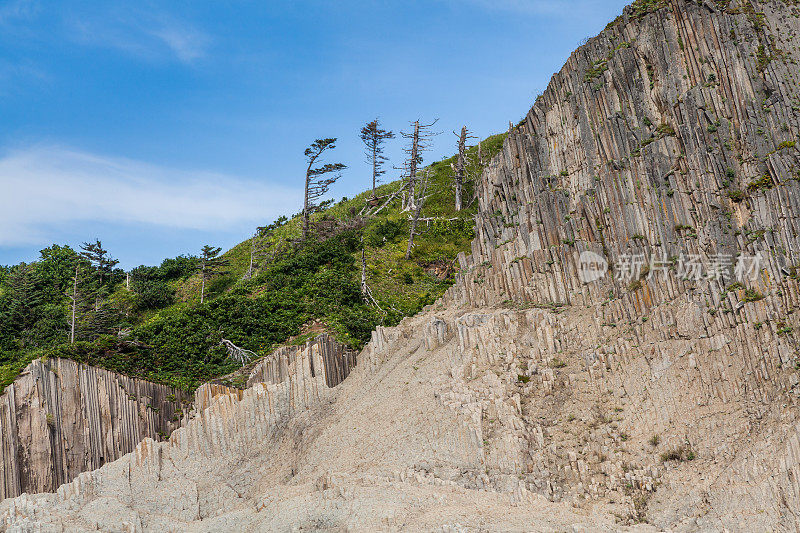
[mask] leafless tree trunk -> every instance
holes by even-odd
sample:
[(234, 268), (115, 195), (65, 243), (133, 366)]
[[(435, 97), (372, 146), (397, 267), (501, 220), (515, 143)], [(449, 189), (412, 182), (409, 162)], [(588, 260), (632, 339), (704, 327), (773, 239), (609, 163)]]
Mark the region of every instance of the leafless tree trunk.
[(429, 179), (428, 173), (425, 173), (419, 187), (417, 189), (419, 194), (413, 201), (414, 206), (412, 211), (410, 229), (408, 246), (405, 255), (405, 259), (410, 259), (414, 238), (416, 234), (416, 230), (422, 211), (426, 197), (427, 190)]
[(361, 290), (363, 298), (366, 300), (368, 299), (367, 292), (368, 291), (367, 286), (366, 262), (365, 255), (365, 249), (363, 245), (363, 235), (361, 238), (362, 249), (361, 260)]
[[(408, 186), (407, 197), (409, 202), (413, 202), (415, 194), (416, 177), (419, 155), (420, 125), (418, 120), (414, 122), (414, 130), (412, 136), (412, 140), (411, 151), (409, 160), (408, 179)], [(413, 209), (413, 203), (408, 203), (407, 203), (405, 207), (409, 207)]]
[(370, 205), (368, 202), (359, 214), (359, 216), (371, 217), (377, 215), (381, 211), (387, 207), (401, 192), (404, 192), (407, 184), (402, 182), (397, 191), (391, 194), (385, 202), (381, 205), (373, 210), (370, 210)]
[(464, 181), (465, 167), (465, 156), (467, 132), (466, 126), (463, 126), (460, 134), (458, 148), (458, 153), (455, 171), (455, 210), (459, 212), (462, 208), (462, 193)]
[(419, 120), (413, 121), (413, 133), (400, 133), (403, 137), (410, 140), (410, 146), (404, 150), (408, 155), (404, 168), (406, 192), (404, 192), (402, 208), (403, 211), (409, 210), (413, 211), (416, 207), (414, 203), (417, 196), (416, 188), (419, 180), (418, 173), (418, 169), (419, 165), (422, 161), (422, 154), (429, 146), (431, 137), (436, 134), (429, 130), (439, 119), (429, 124), (420, 124)]
[(361, 263), (361, 291), (364, 301), (373, 305), (379, 310), (383, 312), (380, 306), (374, 297), (370, 288), (367, 282), (367, 277), (365, 253), (365, 249), (363, 245), (363, 236), (361, 239), (362, 246)]
[(79, 264), (76, 265), (75, 273), (73, 283), (73, 292), (71, 297), (72, 301), (71, 320), (70, 340), (70, 344), (74, 343), (75, 337), (76, 310), (77, 304), (77, 285), (79, 269)]
[(244, 276), (244, 279), (248, 280), (252, 278), (254, 264), (255, 246), (255, 240), (258, 234), (258, 231), (256, 231), (251, 238), (250, 259), (249, 266)]
[(206, 265), (204, 260), (201, 265), (201, 298), (200, 303), (203, 304), (204, 302), (205, 285), (206, 279)]
[(252, 359), (258, 357), (258, 354), (246, 349), (238, 347), (232, 341), (222, 338), (220, 344), (227, 349), (228, 355), (229, 358), (241, 363), (243, 367)]

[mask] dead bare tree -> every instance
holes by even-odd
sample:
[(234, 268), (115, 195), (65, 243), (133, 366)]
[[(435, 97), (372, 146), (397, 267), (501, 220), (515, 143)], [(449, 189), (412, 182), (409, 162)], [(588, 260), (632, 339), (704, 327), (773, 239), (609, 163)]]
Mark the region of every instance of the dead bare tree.
[(243, 277), (243, 279), (247, 280), (251, 279), (254, 271), (254, 263), (255, 255), (256, 239), (259, 234), (258, 228), (251, 237), (250, 241), (250, 259), (248, 268)]
[(332, 184), (341, 176), (340, 172), (347, 167), (341, 163), (328, 163), (318, 167), (313, 167), (327, 150), (335, 149), (336, 138), (316, 139), (304, 152), (308, 162), (306, 174), (303, 216), (303, 240), (307, 240), (311, 214), (319, 208), (317, 201), (326, 194)]
[(398, 196), (406, 190), (407, 183), (401, 183), (400, 187), (392, 194), (381, 197), (387, 199), (380, 205), (376, 204), (374, 205), (370, 202), (367, 203), (358, 215), (361, 217), (371, 217), (376, 215), (388, 206)]
[(426, 170), (423, 174), (421, 180), (415, 189), (416, 195), (413, 199), (412, 204), (413, 206), (410, 217), (410, 229), (408, 246), (405, 255), (405, 259), (411, 258), (411, 252), (414, 245), (414, 237), (417, 235), (416, 230), (422, 211), (427, 194), (427, 190), (430, 178), (430, 171)]
[(76, 316), (78, 301), (78, 293), (77, 291), (80, 261), (76, 261), (74, 278), (73, 279), (73, 288), (71, 296), (70, 294), (71, 304), (71, 314), (70, 337), (70, 344), (73, 344), (75, 340), (75, 332)]
[(365, 146), (365, 153), (367, 160), (372, 166), (372, 197), (376, 197), (376, 187), (380, 177), (386, 172), (382, 167), (387, 158), (383, 154), (384, 149), (383, 146), (386, 140), (396, 137), (392, 131), (381, 129), (378, 118), (368, 123), (361, 129), (360, 138)]
[[(462, 208), (462, 197), (464, 185), (467, 178), (467, 168), (466, 143), (468, 138), (477, 138), (472, 136), (464, 125), (461, 130), (460, 134), (454, 133), (459, 139), (458, 144), (458, 153), (455, 164), (451, 166), (454, 172), (455, 204), (455, 210), (459, 212)], [(480, 153), (480, 144), (479, 146), (479, 155)]]
[(430, 141), (435, 134), (429, 130), (438, 120), (438, 118), (429, 124), (420, 124), (419, 120), (412, 122), (413, 130), (409, 133), (401, 132), (402, 137), (410, 140), (410, 145), (403, 150), (408, 155), (403, 168), (404, 174), (403, 181), (406, 186), (406, 190), (404, 193), (403, 210), (414, 210), (415, 208), (413, 201), (417, 196), (415, 191), (419, 177), (418, 176), (418, 167), (423, 162), (422, 153), (430, 147)]
[(220, 344), (220, 345), (224, 346), (228, 353), (228, 358), (229, 358), (238, 362), (244, 367), (251, 359), (258, 357), (258, 354), (246, 349), (238, 347), (232, 341), (222, 338)]
[(367, 274), (366, 263), (365, 248), (363, 244), (363, 235), (361, 241), (362, 246), (361, 263), (361, 291), (364, 301), (373, 305), (380, 311), (383, 312), (383, 311), (375, 298), (367, 282)]

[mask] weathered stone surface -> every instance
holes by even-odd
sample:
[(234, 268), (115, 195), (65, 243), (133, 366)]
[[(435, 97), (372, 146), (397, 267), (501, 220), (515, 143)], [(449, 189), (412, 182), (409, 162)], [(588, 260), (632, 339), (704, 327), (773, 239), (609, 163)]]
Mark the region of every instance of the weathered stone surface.
[[(265, 358), (252, 370), (247, 382), (248, 387), (256, 383), (279, 383), (296, 373), (295, 367), (297, 363), (297, 355), (309, 350), (320, 357), (311, 357), (312, 366), (310, 370), (313, 375), (321, 373), (328, 387), (335, 387), (345, 379), (356, 364), (357, 353), (336, 341), (328, 333), (324, 333), (301, 346), (287, 346), (281, 347)], [(319, 361), (319, 366), (313, 366), (314, 361)]]
[(8, 387), (0, 398), (0, 480), (0, 496), (9, 497), (28, 492), (52, 492), (82, 472), (95, 469), (132, 451), (140, 441), (147, 437), (158, 439), (167, 436), (180, 425), (180, 419), (190, 397), (181, 391), (165, 386), (130, 378), (63, 359), (34, 360), (13, 384)]
[[(666, 9), (640, 16), (631, 10), (571, 57), (483, 175), (477, 230), (470, 257), (462, 257), (460, 279), (441, 301), (395, 328), (377, 328), (350, 376), (333, 390), (319, 372), (319, 352), (307, 346), (266, 364), (250, 389), (242, 391), (206, 390), (203, 410), (163, 444), (145, 440), (134, 453), (61, 487), (56, 494), (20, 497), (0, 503), (0, 515), (10, 531), (42, 526), (58, 530), (100, 528), (115, 514), (132, 530), (406, 529), (411, 530), (560, 530), (791, 531), (800, 529), (800, 383), (796, 334), (800, 296), (794, 265), (798, 265), (798, 184), (800, 113), (796, 36), (800, 34), (800, 8), (789, 2), (702, 1), (668, 0)], [(686, 281), (673, 270), (633, 280), (604, 279), (584, 284), (579, 277), (577, 255), (589, 249), (615, 262), (627, 252), (672, 256), (763, 253), (764, 261), (756, 279), (734, 287), (729, 280)]]

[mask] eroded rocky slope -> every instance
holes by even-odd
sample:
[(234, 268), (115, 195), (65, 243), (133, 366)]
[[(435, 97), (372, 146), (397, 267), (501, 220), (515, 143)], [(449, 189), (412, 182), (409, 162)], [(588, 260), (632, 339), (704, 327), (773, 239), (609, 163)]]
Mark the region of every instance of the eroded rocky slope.
[[(337, 529), (478, 530), (637, 529), (641, 530), (800, 530), (800, 432), (797, 340), (799, 184), (800, 85), (798, 79), (800, 8), (789, 1), (640, 2), (573, 54), (482, 176), (478, 229), (471, 257), (462, 257), (459, 281), (439, 303), (392, 329), (378, 329), (347, 380), (329, 388), (318, 348), (308, 344), (285, 359), (292, 367), (244, 391), (208, 390), (201, 411), (165, 443), (144, 440), (134, 452), (51, 493), (6, 500), (0, 507), (6, 529), (232, 530)], [(585, 250), (594, 252), (614, 266), (605, 277), (585, 284), (578, 257)], [(737, 282), (735, 264), (760, 252), (763, 260)], [(625, 257), (642, 254), (648, 261), (629, 278)], [(723, 256), (733, 258), (707, 277)], [(702, 280), (687, 265), (702, 266)]]

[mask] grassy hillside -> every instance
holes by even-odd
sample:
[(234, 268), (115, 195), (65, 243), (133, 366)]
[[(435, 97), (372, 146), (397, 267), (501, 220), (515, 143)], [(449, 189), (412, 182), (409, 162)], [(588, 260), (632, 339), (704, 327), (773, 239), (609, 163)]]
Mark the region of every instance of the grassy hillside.
[[(72, 250), (58, 247), (59, 254), (43, 252), (41, 260), (31, 265), (7, 268), (0, 271), (0, 318), (12, 316), (0, 325), (0, 384), (5, 387), (33, 357), (65, 357), (189, 390), (203, 382), (234, 371), (240, 364), (229, 360), (219, 342), (223, 337), (263, 357), (281, 343), (303, 338), (304, 333), (326, 329), (340, 341), (360, 349), (378, 324), (392, 325), (436, 300), (453, 283), (453, 260), (459, 252), (469, 250), (477, 204), (470, 183), (464, 193), (466, 209), (455, 213), (451, 158), (429, 165), (430, 185), (422, 216), (435, 219), (421, 224), (410, 259), (404, 258), (409, 232), (409, 214), (401, 211), (399, 198), (375, 217), (365, 218), (358, 216), (372, 195), (372, 190), (331, 205), (313, 217), (321, 235), (301, 244), (301, 217), (294, 217), (253, 240), (249, 238), (225, 253), (230, 271), (208, 282), (205, 303), (200, 304), (200, 281), (194, 258), (167, 259), (160, 267), (140, 267), (133, 270), (131, 290), (127, 289), (121, 271), (110, 277), (101, 291), (103, 304), (88, 308), (78, 343), (68, 344), (65, 336), (69, 302), (62, 295), (69, 290)], [(56, 285), (48, 336), (36, 331), (48, 315), (42, 306), (26, 296)], [(360, 291), (362, 249), (366, 258), (368, 282), (377, 305), (365, 302)], [(500, 149), (505, 135), (496, 135), (481, 143), (486, 160)], [(387, 197), (402, 185), (398, 181), (380, 186), (377, 197)], [(481, 173), (475, 147), (469, 150), (471, 175)], [(254, 244), (258, 252), (252, 276), (246, 280)]]

